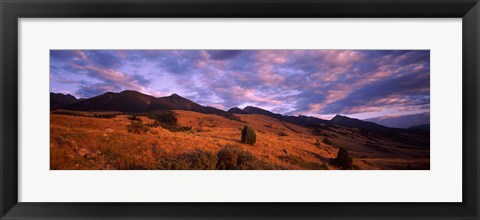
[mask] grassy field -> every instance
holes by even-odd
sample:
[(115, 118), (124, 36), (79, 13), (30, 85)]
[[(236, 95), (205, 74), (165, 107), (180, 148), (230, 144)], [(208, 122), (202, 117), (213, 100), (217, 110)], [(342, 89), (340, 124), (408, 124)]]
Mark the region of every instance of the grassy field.
[[(236, 114), (241, 120), (230, 120), (225, 117), (188, 111), (174, 111), (179, 128), (187, 128), (176, 131), (160, 126), (153, 126), (156, 121), (144, 115), (134, 118), (130, 115), (113, 112), (105, 113), (79, 112), (56, 110), (51, 113), (50, 166), (51, 170), (120, 170), (143, 169), (230, 169), (268, 170), (272, 169), (307, 170), (342, 169), (334, 162), (340, 147), (347, 149), (353, 160), (353, 165), (348, 169), (429, 169), (429, 147), (410, 146), (380, 137), (373, 139), (354, 129), (333, 126), (319, 135), (314, 133), (311, 129), (280, 121), (266, 116), (254, 114)], [(245, 124), (252, 127), (257, 135), (255, 145), (241, 143), (241, 131)]]

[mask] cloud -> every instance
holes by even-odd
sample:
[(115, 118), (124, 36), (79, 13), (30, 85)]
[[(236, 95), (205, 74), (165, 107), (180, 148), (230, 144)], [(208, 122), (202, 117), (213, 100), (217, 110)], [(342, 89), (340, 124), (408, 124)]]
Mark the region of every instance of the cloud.
[(111, 91), (118, 91), (120, 88), (117, 86), (112, 84), (98, 83), (94, 83), (92, 84), (82, 84), (81, 83), (80, 88), (77, 92), (77, 93), (79, 96), (80, 97), (91, 97)]
[(211, 50), (207, 51), (208, 54), (210, 59), (217, 60), (224, 60), (231, 59), (239, 55), (239, 54), (243, 52), (242, 50)]
[(64, 88), (65, 90), (74, 91), (74, 95), (85, 97), (95, 96), (108, 91), (117, 91), (129, 89), (140, 91), (145, 91), (147, 86), (150, 82), (145, 75), (137, 74), (128, 74), (118, 69), (123, 65), (121, 60), (114, 58), (120, 54), (110, 51), (93, 51), (61, 50), (51, 50), (51, 65), (50, 63), (52, 86)]
[(104, 92), (131, 89), (157, 96), (177, 93), (204, 105), (220, 107), (226, 109), (238, 106), (253, 105), (284, 114), (323, 115), (346, 114), (356, 114), (392, 111), (403, 114), (429, 108), (430, 96), (430, 51), (426, 50), (52, 50), (50, 54), (51, 60), (50, 66), (52, 87), (70, 91), (76, 91), (84, 96), (98, 95)]
[(89, 76), (100, 80), (104, 82), (104, 84), (108, 84), (112, 86), (112, 88), (129, 89), (140, 91), (144, 91), (144, 85), (150, 83), (143, 76), (137, 75), (130, 75), (111, 69), (104, 68), (95, 66), (83, 66), (71, 63), (72, 68), (76, 69), (85, 73)]

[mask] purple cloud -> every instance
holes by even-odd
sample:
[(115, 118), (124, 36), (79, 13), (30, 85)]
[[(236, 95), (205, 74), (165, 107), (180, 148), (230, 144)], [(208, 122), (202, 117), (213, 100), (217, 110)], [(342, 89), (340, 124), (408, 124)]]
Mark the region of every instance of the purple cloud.
[(283, 114), (325, 116), (337, 114), (356, 115), (363, 117), (379, 117), (383, 114), (428, 112), (430, 103), (430, 51), (424, 50), (205, 50), (51, 50), (51, 92), (66, 91), (80, 97), (91, 97), (109, 91), (117, 92), (123, 90), (130, 89), (157, 96), (161, 96), (176, 93), (203, 105), (219, 107), (226, 110), (232, 107), (252, 105)]

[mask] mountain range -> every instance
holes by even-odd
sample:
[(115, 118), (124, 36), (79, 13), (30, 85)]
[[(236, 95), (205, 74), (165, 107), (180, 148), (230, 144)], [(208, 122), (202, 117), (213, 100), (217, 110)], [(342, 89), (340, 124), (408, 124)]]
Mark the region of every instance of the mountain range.
[[(242, 109), (236, 107), (225, 111), (213, 107), (203, 106), (176, 94), (165, 97), (158, 98), (135, 91), (130, 90), (126, 90), (118, 93), (112, 92), (108, 92), (101, 95), (86, 99), (78, 99), (69, 94), (50, 93), (50, 106), (51, 110), (58, 109), (81, 111), (113, 111), (133, 113), (140, 113), (166, 109), (171, 110), (184, 110), (208, 114), (214, 114), (235, 120), (240, 120), (233, 114), (258, 114), (267, 116), (282, 121), (302, 126), (316, 125), (321, 124), (333, 124), (351, 128), (358, 128), (373, 131), (380, 131), (389, 130), (388, 127), (372, 122), (355, 119), (344, 116), (338, 115), (330, 120), (326, 120), (314, 117), (301, 115), (299, 116), (291, 116), (274, 113), (267, 110), (252, 106), (248, 106)], [(419, 127), (412, 127), (412, 129), (419, 130), (424, 130), (425, 126)]]
[[(409, 128), (414, 126), (423, 125), (428, 125), (430, 122), (430, 114), (429, 112), (426, 112), (422, 113), (415, 114), (401, 115), (389, 115), (378, 117), (365, 119), (365, 121), (368, 121), (394, 128)], [(423, 127), (424, 130), (427, 127)]]
[(54, 93), (50, 93), (50, 109), (54, 109), (59, 107), (75, 103), (79, 101), (77, 98), (69, 94)]
[(301, 116), (289, 116), (273, 113), (267, 110), (256, 107), (250, 106), (248, 106), (243, 109), (242, 109), (235, 107), (228, 110), (227, 112), (234, 114), (256, 114), (265, 115), (276, 119), (294, 124), (305, 126), (305, 125), (318, 124), (325, 124), (330, 122), (327, 120), (320, 119), (315, 117), (307, 116), (299, 115)]

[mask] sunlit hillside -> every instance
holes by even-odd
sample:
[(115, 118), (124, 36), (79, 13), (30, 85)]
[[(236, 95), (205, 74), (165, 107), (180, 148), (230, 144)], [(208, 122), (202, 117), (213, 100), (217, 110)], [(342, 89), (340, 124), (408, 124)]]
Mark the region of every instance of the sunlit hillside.
[[(124, 170), (139, 169), (253, 169), (261, 170), (266, 169), (312, 170), (346, 169), (337, 163), (336, 159), (340, 147), (346, 149), (353, 160), (353, 165), (347, 169), (429, 169), (429, 146), (419, 146), (402, 142), (384, 135), (376, 135), (353, 128), (349, 128), (336, 125), (323, 125), (319, 127), (299, 126), (263, 115), (253, 114), (235, 114), (235, 120), (218, 115), (179, 110), (173, 111), (177, 121), (176, 128), (156, 125), (154, 119), (145, 115), (120, 114), (116, 112), (90, 112), (55, 110), (51, 114), (51, 136), (50, 149), (51, 158), (50, 169), (55, 170), (88, 169)], [(256, 132), (256, 142), (252, 146), (241, 142), (242, 129), (246, 124)], [(409, 138), (418, 138), (411, 134), (402, 134)], [(235, 166), (224, 166), (233, 161)]]

